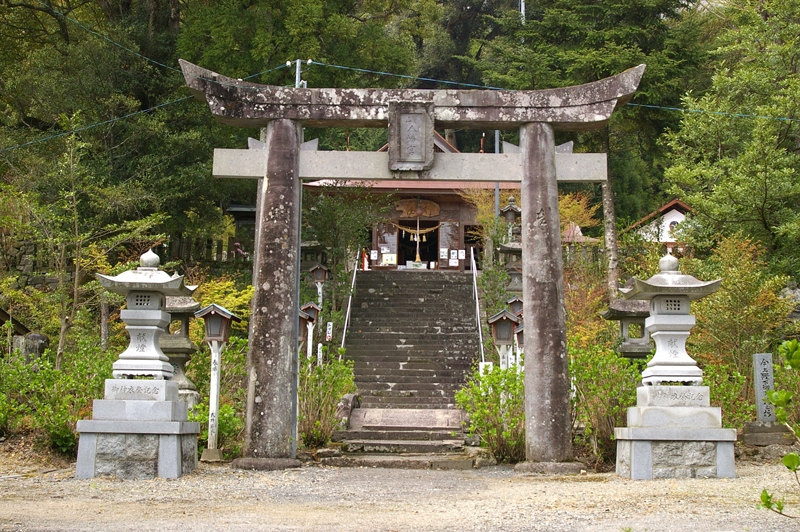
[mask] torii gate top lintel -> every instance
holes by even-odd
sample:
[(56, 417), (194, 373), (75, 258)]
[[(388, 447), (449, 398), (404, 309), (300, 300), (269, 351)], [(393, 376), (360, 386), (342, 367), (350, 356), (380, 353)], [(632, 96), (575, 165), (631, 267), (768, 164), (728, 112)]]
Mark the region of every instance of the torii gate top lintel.
[(207, 102), (213, 115), (220, 123), (242, 127), (262, 127), (271, 121), (280, 118), (295, 120), (309, 127), (387, 127), (389, 119), (389, 105), (394, 102), (416, 103), (432, 106), (435, 126), (480, 129), (513, 129), (530, 122), (550, 123), (555, 130), (587, 130), (600, 128), (607, 122), (615, 109), (629, 101), (637, 89), (645, 68), (644, 63), (611, 77), (586, 84), (562, 88), (531, 91), (479, 90), (287, 88), (252, 83), (227, 77), (180, 59), (186, 83), (198, 99)]

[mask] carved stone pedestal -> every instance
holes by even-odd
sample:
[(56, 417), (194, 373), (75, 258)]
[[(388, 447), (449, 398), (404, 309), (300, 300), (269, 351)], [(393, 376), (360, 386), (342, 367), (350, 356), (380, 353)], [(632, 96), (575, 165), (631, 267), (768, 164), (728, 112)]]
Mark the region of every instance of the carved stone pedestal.
[(76, 478), (91, 478), (105, 476), (127, 479), (177, 478), (194, 470), (197, 465), (197, 438), (199, 431), (199, 423), (187, 422), (187, 403), (178, 400), (178, 383), (162, 380), (107, 379), (105, 386), (104, 400), (94, 400), (93, 419), (78, 421), (77, 429), (80, 434)]
[(721, 410), (717, 407), (711, 407), (709, 401), (709, 388), (705, 386), (642, 386), (637, 389), (637, 407), (628, 408), (627, 428), (615, 428), (617, 447), (616, 474), (635, 480), (659, 478), (735, 478), (734, 445), (737, 430), (721, 428)]

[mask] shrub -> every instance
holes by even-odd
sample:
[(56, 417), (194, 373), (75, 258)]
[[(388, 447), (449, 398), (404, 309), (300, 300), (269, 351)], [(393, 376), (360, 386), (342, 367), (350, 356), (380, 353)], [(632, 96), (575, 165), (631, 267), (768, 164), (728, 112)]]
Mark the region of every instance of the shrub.
[(574, 389), (573, 412), (575, 423), (584, 428), (583, 433), (598, 461), (612, 461), (616, 455), (616, 448), (614, 440), (614, 428), (624, 426), (626, 419), (627, 408), (636, 404), (636, 390), (641, 378), (639, 366), (628, 359), (621, 357), (609, 348), (594, 346), (585, 348), (570, 348), (570, 375), (572, 376)]
[(61, 371), (56, 370), (49, 352), (27, 364), (22, 356), (14, 355), (6, 357), (0, 361), (0, 387), (3, 391), (3, 396), (0, 400), (0, 426), (4, 419), (8, 431), (29, 430), (40, 431), (46, 443), (57, 452), (74, 455), (78, 441), (75, 429), (77, 420), (90, 416), (92, 400), (103, 396), (105, 379), (111, 378), (111, 365), (116, 356), (101, 352), (97, 339), (83, 338), (74, 351), (66, 353)]
[(723, 426), (727, 428), (736, 428), (743, 427), (745, 423), (752, 420), (755, 415), (755, 405), (751, 402), (740, 399), (745, 395), (743, 388), (748, 385), (745, 376), (738, 372), (733, 365), (717, 365), (709, 364), (704, 369), (704, 385), (709, 386), (711, 404), (721, 408)]
[(339, 360), (337, 355), (321, 365), (317, 365), (315, 356), (310, 359), (300, 355), (298, 434), (304, 446), (310, 448), (317, 448), (327, 444), (339, 423), (336, 415), (338, 402), (344, 394), (356, 392), (352, 361)]
[[(217, 447), (227, 459), (238, 456), (241, 451), (242, 432), (245, 426), (245, 421), (236, 411), (232, 404), (219, 404), (218, 418)], [(201, 454), (208, 445), (208, 435), (209, 407), (208, 398), (191, 409), (188, 420), (201, 423), (201, 431), (198, 438), (198, 450)]]
[(518, 373), (516, 366), (505, 370), (495, 365), (491, 371), (480, 374), (476, 371), (466, 385), (455, 396), (457, 404), (469, 414), (470, 432), (479, 436), (498, 462), (508, 462), (513, 463), (525, 460), (525, 417), (524, 394), (524, 374)]

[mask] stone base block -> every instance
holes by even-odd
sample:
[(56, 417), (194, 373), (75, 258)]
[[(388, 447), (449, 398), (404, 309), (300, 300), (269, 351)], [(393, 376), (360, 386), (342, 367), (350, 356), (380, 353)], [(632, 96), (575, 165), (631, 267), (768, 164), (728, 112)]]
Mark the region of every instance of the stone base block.
[(197, 436), (199, 432), (199, 424), (185, 421), (130, 421), (108, 420), (83, 420), (78, 422), (77, 428), (80, 433), (76, 478), (89, 478), (108, 476), (125, 479), (151, 479), (157, 476), (164, 478), (177, 478), (194, 470), (197, 466)]
[(280, 470), (292, 468), (298, 468), (302, 466), (302, 462), (296, 459), (286, 458), (250, 458), (244, 457), (233, 460), (231, 464), (232, 467), (240, 469), (268, 471), (276, 470)]
[(584, 464), (580, 462), (535, 462), (527, 461), (515, 464), (514, 471), (518, 473), (534, 473), (556, 475), (579, 475), (585, 468)]
[(708, 386), (641, 386), (637, 388), (637, 407), (710, 407), (710, 390)]
[(760, 446), (779, 445), (794, 445), (795, 439), (788, 427), (780, 423), (770, 422), (753, 422), (745, 424), (744, 433), (739, 436), (739, 440), (746, 445)]
[(159, 380), (105, 379), (105, 384), (104, 399), (109, 400), (135, 400), (158, 401), (178, 401), (179, 387), (175, 381)]
[(223, 461), (223, 455), (221, 450), (217, 449), (213, 449), (205, 448), (199, 461), (206, 462), (219, 462)]
[(717, 407), (710, 407), (650, 406), (629, 408), (627, 414), (627, 427), (635, 427), (688, 428), (721, 428), (721, 409)]
[(736, 429), (678, 429), (616, 428), (615, 432), (617, 443), (617, 452), (616, 473), (621, 476), (635, 480), (662, 478), (735, 478), (734, 445), (736, 438)]
[(147, 421), (186, 421), (188, 417), (188, 404), (181, 401), (120, 400), (93, 400), (93, 420)]

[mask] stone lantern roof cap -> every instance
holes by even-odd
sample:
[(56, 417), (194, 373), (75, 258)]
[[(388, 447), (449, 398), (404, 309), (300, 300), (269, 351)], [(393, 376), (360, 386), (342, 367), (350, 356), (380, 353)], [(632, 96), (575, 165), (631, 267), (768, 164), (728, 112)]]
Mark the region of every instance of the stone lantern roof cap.
[(660, 272), (645, 281), (634, 278), (632, 287), (619, 289), (625, 299), (634, 300), (650, 300), (659, 295), (685, 295), (691, 300), (696, 300), (714, 293), (718, 290), (721, 280), (707, 282), (701, 281), (690, 275), (682, 274), (678, 266), (678, 259), (669, 254), (659, 260)]
[(113, 277), (100, 274), (95, 275), (102, 286), (111, 292), (125, 296), (132, 291), (146, 291), (162, 293), (166, 296), (191, 296), (197, 287), (184, 285), (184, 276), (175, 275), (171, 276), (167, 273), (158, 269), (160, 260), (156, 254), (149, 250), (140, 258), (140, 266), (133, 270), (129, 270)]
[(171, 313), (192, 313), (192, 314), (201, 308), (201, 304), (190, 296), (168, 296), (166, 299), (165, 311)]

